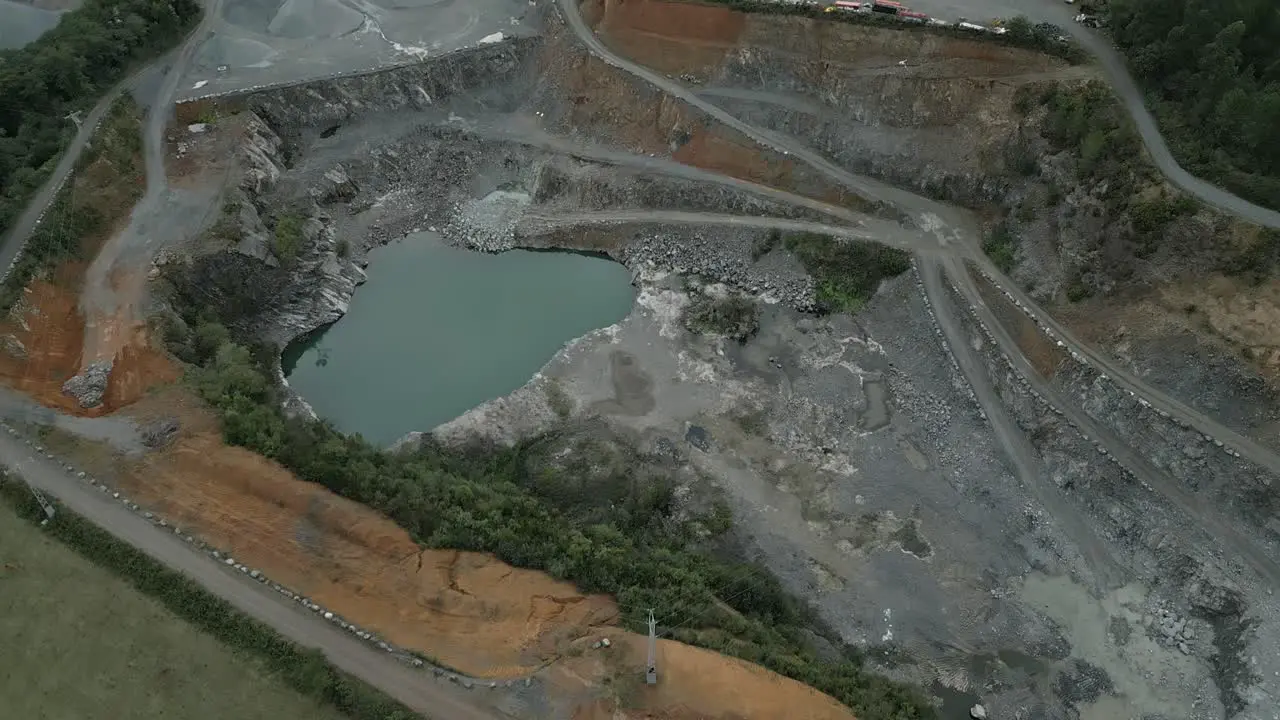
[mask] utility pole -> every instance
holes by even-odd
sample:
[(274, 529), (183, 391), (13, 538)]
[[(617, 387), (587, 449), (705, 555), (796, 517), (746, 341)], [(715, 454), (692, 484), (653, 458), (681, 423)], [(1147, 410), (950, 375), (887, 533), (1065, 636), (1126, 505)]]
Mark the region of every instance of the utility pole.
[(34, 484), (27, 480), (21, 472), (22, 465), (26, 463), (19, 463), (15, 471), (27, 486), (39, 504), (46, 515), (46, 519), (42, 521), (41, 526), (45, 526), (55, 516), (55, 510), (53, 506)]
[(656, 621), (654, 617), (652, 609), (648, 610), (648, 627), (649, 631), (648, 644), (648, 656), (646, 668), (646, 684), (653, 685), (657, 683), (656, 650)]

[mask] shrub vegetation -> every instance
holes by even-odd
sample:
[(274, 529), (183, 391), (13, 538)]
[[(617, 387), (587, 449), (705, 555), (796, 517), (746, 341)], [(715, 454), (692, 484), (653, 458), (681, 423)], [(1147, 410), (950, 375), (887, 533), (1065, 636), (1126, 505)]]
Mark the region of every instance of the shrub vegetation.
[(839, 239), (812, 233), (794, 233), (783, 237), (784, 246), (795, 255), (814, 279), (816, 286), (816, 300), (821, 312), (857, 312), (874, 294), (883, 280), (900, 274), (910, 268), (910, 258), (906, 252), (874, 243)]
[(6, 232), (38, 187), (45, 181), (76, 130), (66, 117), (71, 111), (86, 110), (141, 62), (155, 57), (178, 40), (197, 23), (201, 10), (197, 0), (88, 0), (78, 9), (64, 14), (58, 25), (24, 48), (0, 51), (0, 235)]
[(699, 295), (684, 311), (683, 320), (686, 327), (695, 332), (722, 335), (741, 342), (755, 334), (759, 327), (759, 307), (753, 299), (738, 295), (732, 295), (721, 298)]
[(808, 629), (824, 632), (813, 611), (787, 594), (776, 579), (760, 567), (727, 558), (707, 545), (707, 529), (725, 524), (677, 519), (671, 480), (645, 471), (637, 458), (606, 459), (618, 450), (581, 443), (560, 463), (546, 463), (571, 430), (531, 439), (513, 448), (446, 449), (429, 441), (411, 451), (388, 453), (358, 437), (343, 435), (326, 422), (284, 417), (273, 381), (277, 352), (272, 348), (251, 349), (229, 340), (226, 332), (208, 318), (190, 317), (191, 333), (169, 332), (177, 350), (200, 366), (191, 370), (192, 383), (221, 416), (226, 440), (275, 459), (301, 477), (386, 514), (424, 545), (494, 553), (504, 561), (573, 582), (585, 592), (607, 593), (617, 598), (626, 627), (643, 630), (646, 608), (663, 608), (665, 632), (674, 638), (755, 662), (833, 695), (865, 720), (933, 717), (931, 706), (914, 690), (868, 671), (858, 650), (846, 646), (839, 661), (822, 661), (810, 643)]

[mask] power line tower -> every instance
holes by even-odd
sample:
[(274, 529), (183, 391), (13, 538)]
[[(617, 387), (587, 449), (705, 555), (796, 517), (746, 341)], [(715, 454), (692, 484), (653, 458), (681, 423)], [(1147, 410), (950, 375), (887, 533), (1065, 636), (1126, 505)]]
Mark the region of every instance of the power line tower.
[(648, 610), (648, 628), (649, 632), (648, 641), (648, 657), (646, 667), (646, 684), (653, 685), (657, 683), (656, 650), (656, 621), (654, 617), (652, 609)]
[(46, 525), (54, 517), (55, 511), (53, 506), (35, 486), (29, 482), (27, 482), (28, 487), (35, 498), (42, 508), (47, 518), (41, 522), (42, 526)]
[(24, 463), (20, 463), (16, 469), (16, 473), (20, 479), (24, 482), (46, 515), (46, 519), (41, 522), (42, 527), (54, 518), (55, 512), (54, 507), (32, 482), (27, 480), (21, 471)]

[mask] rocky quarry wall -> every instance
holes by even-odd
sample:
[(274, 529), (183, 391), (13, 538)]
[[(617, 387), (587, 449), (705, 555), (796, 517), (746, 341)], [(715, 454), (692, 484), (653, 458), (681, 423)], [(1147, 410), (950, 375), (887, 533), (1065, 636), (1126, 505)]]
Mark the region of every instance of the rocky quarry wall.
[[(589, 232), (523, 232), (523, 217), (532, 212), (641, 209), (696, 210), (820, 220), (824, 216), (738, 189), (679, 176), (689, 167), (611, 148), (627, 115), (569, 124), (574, 141), (553, 137), (538, 122), (565, 130), (563, 122), (547, 116), (582, 106), (562, 94), (563, 45), (548, 50), (532, 39), (518, 39), (445, 56), (419, 66), (216, 99), (220, 113), (244, 133), (239, 152), (240, 180), (225, 192), (224, 216), (205, 245), (187, 257), (167, 256), (158, 260), (181, 307), (214, 307), (236, 332), (280, 346), (342, 317), (365, 273), (368, 249), (419, 229), (439, 231), (451, 242), (491, 253), (518, 246), (559, 247), (607, 252), (625, 263), (632, 257), (613, 236), (597, 245)], [(802, 282), (787, 292), (802, 304), (812, 291)], [(683, 134), (677, 126), (667, 130), (672, 139)]]

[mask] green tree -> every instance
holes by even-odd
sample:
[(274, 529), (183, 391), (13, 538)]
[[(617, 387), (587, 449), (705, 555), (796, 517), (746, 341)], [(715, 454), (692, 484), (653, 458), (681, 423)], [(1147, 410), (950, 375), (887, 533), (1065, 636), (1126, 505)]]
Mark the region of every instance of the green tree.
[(1251, 200), (1280, 208), (1280, 150), (1273, 138), (1280, 111), (1280, 11), (1273, 0), (1112, 0), (1108, 7), (1111, 30), (1118, 45), (1130, 60), (1131, 68), (1152, 99), (1162, 129), (1180, 162)]

